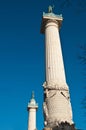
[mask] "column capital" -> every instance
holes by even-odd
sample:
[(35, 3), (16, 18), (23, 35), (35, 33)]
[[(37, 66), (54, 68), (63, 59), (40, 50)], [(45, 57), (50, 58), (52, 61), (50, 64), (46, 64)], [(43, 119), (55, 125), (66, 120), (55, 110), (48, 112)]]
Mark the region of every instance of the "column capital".
[(32, 109), (30, 108), (34, 109), (37, 109), (38, 107), (38, 105), (35, 100), (34, 96), (34, 92), (32, 92), (32, 97), (29, 103), (28, 104), (27, 110)]
[(50, 22), (54, 22), (54, 23), (58, 24), (59, 29), (61, 26), (62, 21), (63, 19), (62, 15), (57, 15), (53, 13), (45, 13), (43, 12), (42, 20), (41, 27), (41, 32), (42, 34), (45, 33), (45, 25)]

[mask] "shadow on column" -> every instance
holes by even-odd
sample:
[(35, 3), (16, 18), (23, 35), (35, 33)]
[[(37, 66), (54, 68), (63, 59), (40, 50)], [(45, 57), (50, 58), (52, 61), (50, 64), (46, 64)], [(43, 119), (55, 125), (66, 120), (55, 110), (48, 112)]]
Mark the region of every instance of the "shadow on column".
[(54, 130), (78, 130), (76, 129), (74, 124), (70, 125), (70, 124), (66, 122), (65, 123), (61, 122), (63, 123), (59, 124), (59, 126), (56, 126), (51, 129)]

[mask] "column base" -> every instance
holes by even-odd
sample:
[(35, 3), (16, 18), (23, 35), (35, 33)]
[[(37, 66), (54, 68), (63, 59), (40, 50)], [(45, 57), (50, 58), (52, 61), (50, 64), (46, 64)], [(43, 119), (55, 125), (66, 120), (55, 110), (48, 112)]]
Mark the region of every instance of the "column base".
[(42, 130), (78, 130), (76, 129), (74, 124), (70, 125), (69, 123), (65, 123), (61, 122), (63, 123), (59, 124), (59, 126), (55, 126), (51, 128), (52, 127), (46, 127)]

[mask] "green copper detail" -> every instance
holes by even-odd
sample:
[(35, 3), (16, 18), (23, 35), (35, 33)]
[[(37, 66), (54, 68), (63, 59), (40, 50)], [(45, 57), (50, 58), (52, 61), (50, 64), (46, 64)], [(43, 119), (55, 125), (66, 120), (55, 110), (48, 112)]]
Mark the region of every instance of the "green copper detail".
[(62, 19), (62, 14), (58, 15), (57, 15), (54, 13), (53, 12), (54, 4), (53, 6), (49, 5), (48, 9), (48, 13), (43, 12), (43, 17), (52, 17), (56, 18), (59, 17), (57, 18)]
[(35, 95), (33, 90), (32, 93), (32, 99), (34, 99)]
[(53, 13), (47, 13), (43, 12), (43, 16), (44, 16), (48, 17), (46, 16), (51, 17), (49, 16), (54, 17), (62, 18), (62, 14), (58, 15), (57, 15)]
[(32, 94), (30, 102), (28, 104), (28, 109), (31, 108), (36, 108), (37, 110), (38, 106), (38, 105), (35, 100), (34, 91), (32, 91)]
[(53, 12), (54, 4), (53, 6), (49, 5), (48, 9), (48, 13), (52, 13)]

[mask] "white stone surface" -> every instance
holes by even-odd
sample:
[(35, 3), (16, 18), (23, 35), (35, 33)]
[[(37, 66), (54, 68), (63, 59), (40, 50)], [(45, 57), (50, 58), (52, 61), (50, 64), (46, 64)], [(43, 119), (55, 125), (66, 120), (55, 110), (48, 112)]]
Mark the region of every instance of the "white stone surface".
[(55, 84), (62, 86), (65, 84), (65, 76), (63, 63), (61, 49), (60, 40), (59, 35), (58, 24), (54, 23), (56, 22), (51, 21), (47, 23), (45, 27), (45, 41), (46, 57), (46, 80), (48, 84), (54, 83)]
[(54, 90), (50, 90), (48, 94), (48, 96), (45, 101), (45, 102), (47, 109), (46, 119), (47, 123), (49, 126), (55, 125), (57, 124), (58, 126), (61, 122), (65, 122), (66, 121), (71, 124), (73, 123), (72, 120), (72, 115), (71, 106), (69, 98), (69, 94), (68, 91), (64, 91), (56, 90), (58, 91)]
[(38, 107), (38, 105), (35, 100), (34, 97), (34, 93), (32, 93), (32, 97), (30, 101), (30, 103), (28, 103), (28, 107), (27, 108), (29, 112), (28, 117), (28, 130), (36, 130), (36, 111)]
[(45, 38), (45, 54), (46, 60), (45, 58), (46, 64), (46, 80), (43, 85), (44, 87), (44, 101), (43, 105), (44, 113), (44, 122), (45, 126), (50, 127), (58, 125), (62, 122), (68, 122), (69, 124), (73, 124), (72, 117), (72, 112), (70, 100), (69, 90), (66, 82), (65, 73), (63, 62), (63, 58), (62, 55), (60, 39), (59, 34), (59, 25), (60, 21), (59, 20), (55, 18), (56, 19), (47, 18), (43, 17), (42, 27), (42, 31), (44, 26)]
[(36, 109), (32, 108), (30, 110), (29, 108), (29, 113), (28, 126), (28, 130), (36, 130)]

